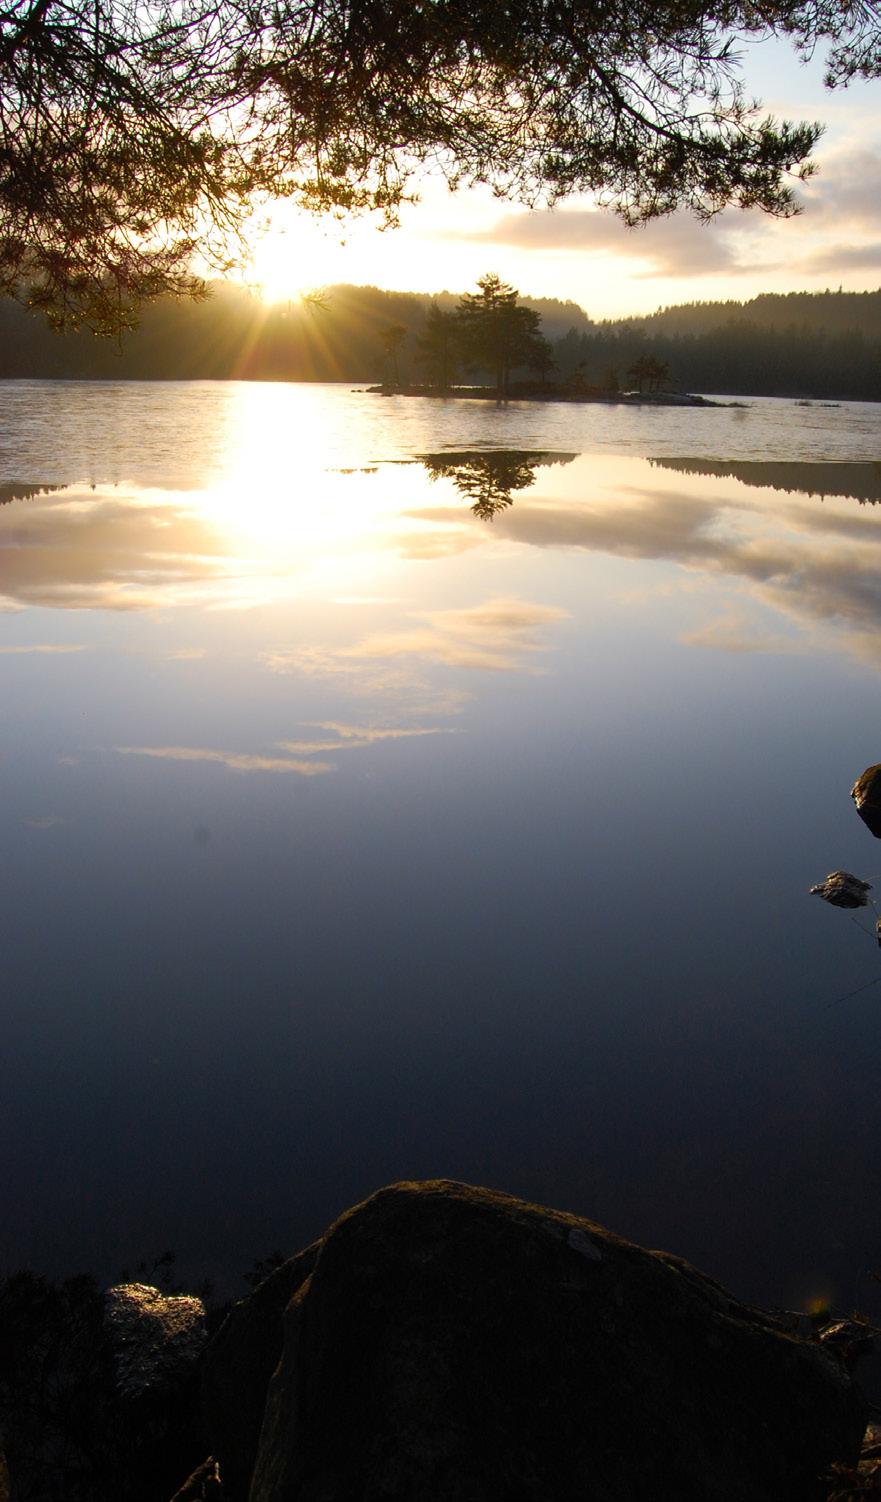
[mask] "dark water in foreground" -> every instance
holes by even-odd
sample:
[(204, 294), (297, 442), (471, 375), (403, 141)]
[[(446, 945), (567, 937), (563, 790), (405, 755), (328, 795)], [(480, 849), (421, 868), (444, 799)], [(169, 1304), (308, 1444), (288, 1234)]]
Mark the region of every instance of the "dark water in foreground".
[(684, 1254), (744, 1296), (784, 1304), (827, 1298), (872, 1310), (881, 1253), (881, 984), (833, 1007), (827, 1003), (881, 974), (881, 952), (847, 917), (806, 896), (806, 888), (839, 865), (871, 880), (881, 855), (847, 798), (855, 774), (881, 758), (881, 476), (877, 407), (801, 408), (779, 401), (725, 413), (385, 402), (333, 387), (7, 385), (0, 459), (0, 942), (3, 1024), (1, 1265), (106, 1274), (172, 1245), (185, 1268), (233, 1279), (275, 1246), (294, 1251), (351, 1202), (393, 1178), (444, 1175), (488, 1184), (591, 1216), (638, 1240)]

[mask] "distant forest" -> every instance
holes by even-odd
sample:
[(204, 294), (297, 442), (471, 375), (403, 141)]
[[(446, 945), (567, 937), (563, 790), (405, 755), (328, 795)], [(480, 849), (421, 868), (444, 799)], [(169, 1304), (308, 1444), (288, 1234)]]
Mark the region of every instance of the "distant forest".
[[(435, 297), (345, 285), (331, 287), (313, 304), (266, 305), (242, 288), (221, 282), (200, 302), (161, 299), (145, 308), (140, 327), (117, 344), (86, 333), (52, 334), (37, 317), (10, 301), (0, 302), (0, 378), (241, 379), (376, 382), (389, 378), (389, 331), (402, 330), (395, 354), (399, 380), (420, 381), (419, 344), (432, 300), (446, 313), (456, 307), (458, 296), (444, 291)], [(557, 367), (551, 379), (579, 386), (626, 387), (628, 372), (643, 355), (668, 365), (673, 389), (735, 395), (774, 395), (809, 398), (881, 400), (881, 290), (863, 293), (842, 292), (766, 294), (745, 302), (696, 303), (663, 309), (648, 317), (595, 322), (576, 303), (523, 297), (523, 304), (541, 314), (541, 331), (550, 342)], [(480, 380), (482, 373), (471, 371), (459, 378)]]

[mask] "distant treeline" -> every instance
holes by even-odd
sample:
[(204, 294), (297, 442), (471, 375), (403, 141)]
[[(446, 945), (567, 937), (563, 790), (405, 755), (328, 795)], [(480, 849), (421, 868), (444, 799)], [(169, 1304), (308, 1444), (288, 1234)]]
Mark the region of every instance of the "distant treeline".
[(711, 394), (784, 396), (826, 399), (881, 400), (881, 292), (857, 294), (828, 292), (817, 294), (764, 295), (746, 303), (693, 304), (663, 310), (647, 319), (606, 322), (572, 330), (553, 347), (561, 373), (567, 377), (580, 368), (588, 383), (613, 384), (616, 372), (623, 381), (627, 371), (642, 354), (648, 353), (669, 367), (676, 388)]
[[(0, 301), (0, 378), (245, 379), (373, 382), (386, 378), (389, 364), (387, 337), (390, 330), (404, 328), (404, 342), (396, 353), (401, 375), (417, 380), (416, 341), (424, 330), (431, 301), (448, 313), (458, 305), (459, 295), (441, 293), (436, 297), (347, 285), (328, 287), (316, 302), (267, 305), (246, 290), (230, 283), (217, 283), (203, 301), (161, 299), (144, 307), (139, 328), (116, 343), (84, 332), (59, 335), (13, 301)], [(562, 337), (571, 327), (590, 328), (588, 317), (575, 303), (548, 299), (523, 299), (540, 316), (544, 335), (552, 340)]]
[[(395, 327), (406, 330), (395, 354), (401, 380), (421, 380), (417, 356), (431, 300), (430, 296), (343, 285), (327, 289), (318, 303), (268, 306), (239, 287), (219, 283), (202, 302), (160, 300), (145, 308), (140, 328), (117, 344), (83, 333), (56, 335), (14, 302), (0, 302), (0, 377), (130, 379), (251, 379), (374, 382), (389, 378), (388, 332)], [(673, 387), (696, 392), (881, 401), (881, 291), (864, 293), (766, 294), (747, 302), (699, 303), (669, 308), (644, 318), (595, 322), (575, 303), (523, 297), (523, 304), (541, 314), (541, 332), (550, 342), (559, 373), (553, 378), (591, 387), (627, 386), (627, 373), (643, 355), (669, 366)], [(443, 312), (454, 310), (459, 296), (445, 292), (433, 299)]]

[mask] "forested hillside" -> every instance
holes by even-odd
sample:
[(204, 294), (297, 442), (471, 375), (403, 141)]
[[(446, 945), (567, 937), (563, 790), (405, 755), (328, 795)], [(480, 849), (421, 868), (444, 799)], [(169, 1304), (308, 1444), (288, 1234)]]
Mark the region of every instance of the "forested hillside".
[(793, 328), (838, 333), (861, 329), (868, 337), (881, 338), (881, 290), (859, 293), (828, 290), (822, 293), (794, 292), (783, 294), (762, 294), (748, 301), (701, 302), (662, 308), (649, 317), (639, 320), (646, 328), (662, 334), (705, 334), (734, 321), (773, 331), (783, 331)]
[[(58, 336), (13, 302), (0, 302), (0, 377), (331, 380), (370, 382), (388, 378), (390, 338), (395, 347), (396, 380), (416, 382), (422, 379), (419, 342), (432, 300), (426, 295), (344, 285), (329, 288), (316, 303), (267, 306), (240, 287), (219, 283), (202, 302), (162, 299), (144, 309), (140, 328), (117, 343), (82, 333)], [(523, 298), (524, 305), (540, 313), (542, 334), (551, 342), (560, 378), (582, 385), (626, 388), (633, 363), (649, 354), (668, 367), (673, 388), (708, 393), (881, 400), (881, 291), (773, 294), (743, 302), (699, 303), (663, 309), (645, 318), (595, 322), (574, 302)], [(455, 309), (459, 294), (442, 291), (434, 301), (444, 313)], [(482, 372), (459, 370), (458, 379), (482, 379)]]
[(836, 399), (881, 400), (881, 291), (860, 293), (828, 292), (818, 293), (764, 294), (747, 302), (697, 303), (662, 309), (646, 318), (600, 322), (585, 330), (573, 330), (555, 350), (561, 370), (568, 375), (580, 367), (587, 382), (605, 381), (617, 372), (622, 380), (635, 359), (647, 352), (669, 366), (675, 384), (692, 391), (741, 395), (778, 395)]
[[(316, 302), (268, 305), (238, 286), (220, 282), (199, 302), (164, 298), (144, 307), (140, 327), (118, 341), (100, 339), (87, 332), (59, 335), (49, 330), (40, 318), (10, 301), (0, 301), (0, 377), (50, 377), (148, 379), (251, 379), (379, 381), (386, 375), (387, 354), (383, 335), (398, 326), (405, 331), (400, 358), (401, 374), (417, 380), (414, 351), (432, 299), (428, 295), (382, 291), (376, 288), (342, 285), (328, 288)], [(549, 299), (523, 300), (541, 316), (544, 335), (553, 342), (572, 328), (590, 328), (586, 314), (576, 304)], [(453, 311), (459, 296), (443, 291), (434, 300), (445, 311)]]

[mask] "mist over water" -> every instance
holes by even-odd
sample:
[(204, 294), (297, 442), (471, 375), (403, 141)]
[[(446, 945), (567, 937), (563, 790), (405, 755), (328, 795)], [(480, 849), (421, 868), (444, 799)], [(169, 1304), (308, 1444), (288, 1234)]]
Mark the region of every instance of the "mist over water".
[(881, 988), (827, 1005), (881, 973), (875, 941), (806, 890), (836, 866), (873, 880), (881, 858), (847, 797), (855, 775), (880, 758), (881, 528), (877, 406), (808, 407), (762, 399), (736, 410), (645, 409), (379, 399), (332, 386), (7, 383), (0, 464), (0, 897), (4, 1030), (2, 1265), (109, 1276), (171, 1245), (184, 1267), (234, 1283), (255, 1257), (303, 1245), (348, 1204), (394, 1178), (441, 1175), (488, 1184), (586, 1214), (627, 1236), (686, 1255), (743, 1297), (787, 1305), (825, 1298), (871, 1310), (880, 1252), (878, 1135)]

